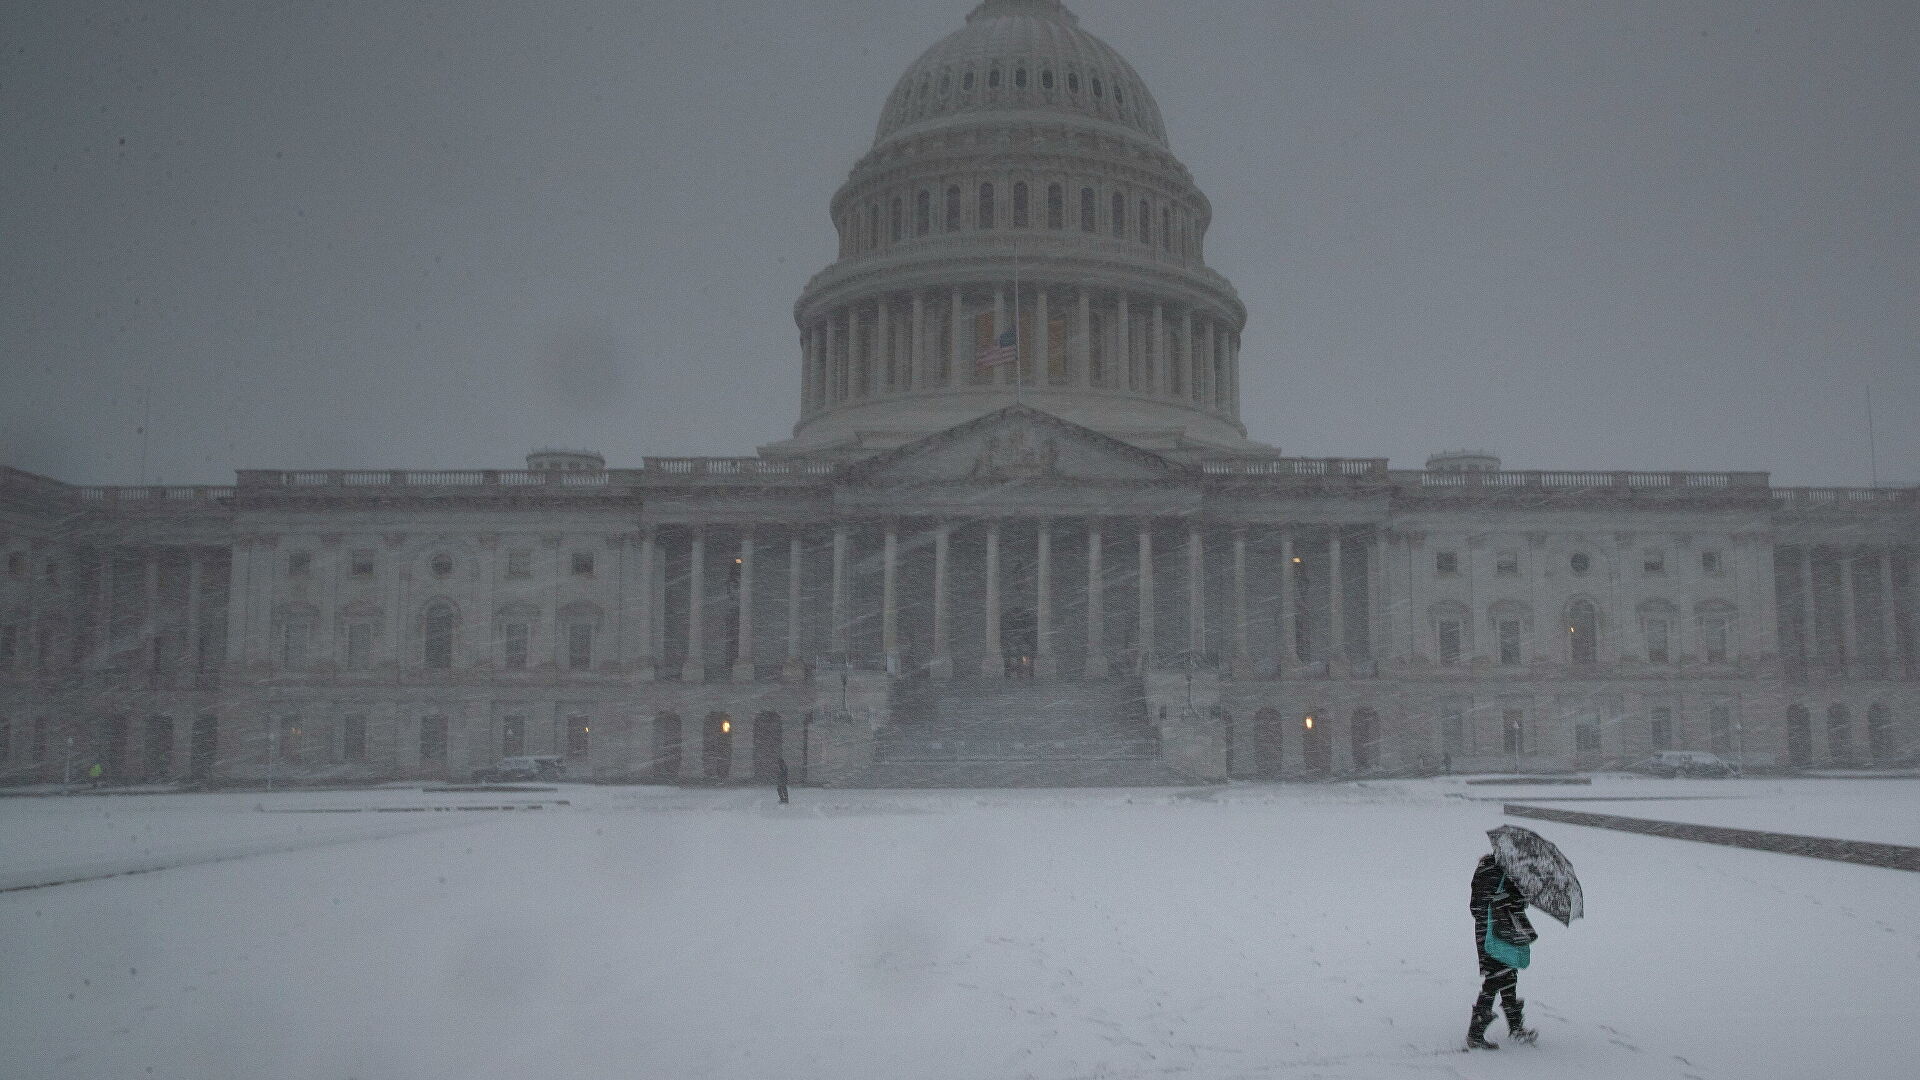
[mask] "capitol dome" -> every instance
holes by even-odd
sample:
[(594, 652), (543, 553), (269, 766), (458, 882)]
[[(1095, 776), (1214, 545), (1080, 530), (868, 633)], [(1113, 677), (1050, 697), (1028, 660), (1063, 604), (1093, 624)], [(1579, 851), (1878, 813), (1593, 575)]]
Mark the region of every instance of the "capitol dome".
[(794, 308), (802, 345), (802, 413), (791, 440), (763, 449), (769, 454), (852, 459), (890, 448), (1019, 402), (1145, 448), (1190, 458), (1271, 453), (1247, 439), (1238, 415), (1239, 344), (1246, 311), (1230, 283), (1203, 262), (1212, 207), (1171, 149), (1158, 105), (1133, 67), (1057, 0), (984, 0), (951, 32), (909, 65), (884, 104), (873, 144), (831, 200), (830, 215), (839, 237), (838, 260), (810, 280)]

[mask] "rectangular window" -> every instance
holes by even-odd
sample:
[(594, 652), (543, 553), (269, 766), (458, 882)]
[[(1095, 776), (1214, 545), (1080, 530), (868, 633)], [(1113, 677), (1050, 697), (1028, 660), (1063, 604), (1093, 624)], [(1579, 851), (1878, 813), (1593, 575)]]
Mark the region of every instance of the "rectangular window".
[(1449, 755), (1463, 755), (1469, 752), (1471, 748), (1468, 741), (1468, 734), (1463, 711), (1459, 706), (1448, 706), (1442, 709), (1441, 720), (1441, 732), (1443, 752)]
[(282, 625), (282, 648), (281, 659), (283, 667), (290, 670), (298, 670), (305, 666), (308, 655), (309, 629), (308, 624), (303, 620), (290, 620)]
[(342, 718), (342, 758), (346, 763), (360, 763), (366, 761), (367, 751), (367, 721), (365, 715), (353, 714)]
[(1496, 576), (1503, 577), (1516, 577), (1520, 575), (1518, 553), (1510, 552), (1502, 552), (1497, 556), (1496, 565)]
[(1643, 553), (1643, 571), (1648, 574), (1664, 574), (1664, 551), (1660, 549), (1646, 549)]
[(1575, 718), (1574, 733), (1576, 750), (1582, 752), (1598, 752), (1601, 748), (1600, 729), (1597, 715), (1591, 709), (1580, 712)]
[(1651, 747), (1655, 752), (1673, 749), (1673, 721), (1672, 708), (1665, 706), (1656, 706), (1649, 709), (1649, 728)]
[(25, 575), (26, 560), (24, 555), (17, 552), (7, 554), (7, 568), (9, 576), (19, 578)]
[(1457, 552), (1449, 551), (1440, 551), (1435, 554), (1435, 573), (1442, 576), (1456, 575), (1459, 571), (1459, 557)]
[(531, 576), (532, 554), (531, 549), (510, 549), (507, 553), (505, 576), (509, 578), (527, 578)]
[(1711, 705), (1708, 710), (1709, 730), (1709, 751), (1724, 757), (1731, 757), (1734, 753), (1732, 734), (1732, 711), (1729, 705), (1722, 703)]
[(503, 667), (513, 670), (522, 670), (528, 666), (530, 633), (530, 625), (524, 622), (510, 622), (503, 625), (502, 631)]
[(1647, 620), (1646, 633), (1647, 661), (1653, 664), (1665, 664), (1669, 662), (1670, 622), (1662, 617)]
[(1701, 621), (1702, 646), (1708, 663), (1725, 663), (1728, 657), (1729, 626), (1726, 618), (1722, 616), (1708, 616)]
[(595, 559), (593, 551), (574, 551), (571, 555), (571, 573), (575, 576), (590, 576), (594, 574)]
[(1503, 665), (1518, 665), (1522, 663), (1521, 644), (1521, 622), (1516, 619), (1505, 619), (1498, 622), (1499, 650), (1499, 662)]
[(589, 669), (592, 664), (593, 626), (588, 623), (575, 623), (568, 626), (568, 665), (570, 669), (579, 670)]
[(370, 549), (355, 549), (350, 552), (350, 577), (364, 579), (373, 577), (375, 564), (375, 552)]
[(18, 653), (19, 631), (17, 626), (0, 626), (0, 668), (11, 668), (15, 662)]
[(501, 748), (502, 756), (510, 757), (523, 755), (525, 751), (526, 720), (523, 716), (511, 715), (503, 718)]
[(435, 716), (424, 718), (421, 722), (419, 736), (419, 755), (423, 763), (434, 764), (444, 763), (447, 757), (448, 731), (448, 722), (445, 717)]
[(1509, 754), (1520, 754), (1526, 752), (1524, 733), (1524, 710), (1515, 708), (1502, 710), (1503, 750)]
[(1703, 574), (1717, 576), (1723, 574), (1723, 560), (1722, 553), (1716, 550), (1702, 550), (1701, 555), (1701, 567)]
[(371, 668), (372, 641), (374, 628), (371, 623), (361, 622), (349, 623), (346, 628), (345, 669), (356, 671), (363, 671)]
[(1439, 663), (1443, 665), (1454, 665), (1460, 662), (1462, 650), (1462, 624), (1454, 620), (1442, 620), (1437, 625)]
[(287, 572), (289, 577), (304, 577), (310, 575), (312, 556), (310, 552), (302, 551), (296, 551), (288, 553), (287, 562)]

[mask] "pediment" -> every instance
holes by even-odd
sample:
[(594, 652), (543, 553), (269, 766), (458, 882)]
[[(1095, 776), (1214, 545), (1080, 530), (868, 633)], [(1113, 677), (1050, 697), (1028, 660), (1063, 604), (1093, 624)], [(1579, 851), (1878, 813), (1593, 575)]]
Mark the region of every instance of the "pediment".
[(1182, 477), (1188, 470), (1168, 459), (1036, 409), (1016, 404), (933, 434), (852, 467), (842, 474), (847, 483), (878, 487), (1053, 485), (1154, 482)]

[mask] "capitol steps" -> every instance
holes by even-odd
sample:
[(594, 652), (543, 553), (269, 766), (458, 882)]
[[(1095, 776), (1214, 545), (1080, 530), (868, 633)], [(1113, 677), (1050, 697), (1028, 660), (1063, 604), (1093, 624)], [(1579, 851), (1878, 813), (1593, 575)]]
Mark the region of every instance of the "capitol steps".
[(1131, 678), (1092, 682), (1064, 680), (1013, 680), (998, 684), (917, 682), (899, 684), (894, 693), (893, 722), (877, 733), (871, 781), (877, 786), (1087, 786), (1169, 784), (1186, 782), (1162, 763), (1159, 733), (1148, 721), (1141, 680)]

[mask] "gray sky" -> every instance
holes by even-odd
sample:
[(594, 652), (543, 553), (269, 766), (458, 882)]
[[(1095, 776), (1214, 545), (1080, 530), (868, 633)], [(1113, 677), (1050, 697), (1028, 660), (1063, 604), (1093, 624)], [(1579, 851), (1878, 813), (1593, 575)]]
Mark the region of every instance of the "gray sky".
[[(885, 95), (912, 59), (960, 22), (974, 0), (585, 0), (509, 3), (498, 0), (13, 0), (0, 35), (0, 461), (76, 482), (132, 483), (141, 477), (141, 406), (151, 388), (146, 480), (224, 483), (240, 467), (515, 467), (533, 445), (589, 446), (626, 465), (645, 455), (743, 454), (786, 435), (797, 413), (798, 348), (790, 308), (806, 278), (834, 258), (827, 199), (869, 142)], [(1082, 24), (1128, 56), (1160, 100), (1174, 145), (1216, 208), (1208, 255), (1247, 301), (1243, 414), (1251, 435), (1303, 456), (1386, 456), (1410, 468), (1441, 447), (1491, 446), (1510, 468), (1765, 468), (1782, 484), (1866, 484), (1865, 388), (1872, 383), (1881, 482), (1920, 483), (1920, 5), (1910, 0), (1352, 0), (1078, 0)]]

